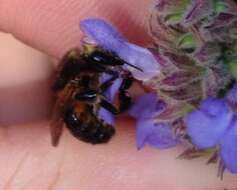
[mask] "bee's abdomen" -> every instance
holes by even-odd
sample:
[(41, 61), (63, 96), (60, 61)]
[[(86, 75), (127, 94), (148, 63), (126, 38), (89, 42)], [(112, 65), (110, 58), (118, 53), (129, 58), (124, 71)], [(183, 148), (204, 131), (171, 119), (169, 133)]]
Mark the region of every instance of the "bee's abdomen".
[(81, 140), (88, 143), (97, 144), (104, 143), (108, 142), (115, 133), (115, 130), (112, 125), (111, 125), (104, 123), (100, 120), (94, 116), (92, 116), (92, 119), (88, 120), (84, 118), (80, 118), (74, 111), (72, 108), (65, 113), (64, 120), (66, 126), (72, 134), (72, 135)]

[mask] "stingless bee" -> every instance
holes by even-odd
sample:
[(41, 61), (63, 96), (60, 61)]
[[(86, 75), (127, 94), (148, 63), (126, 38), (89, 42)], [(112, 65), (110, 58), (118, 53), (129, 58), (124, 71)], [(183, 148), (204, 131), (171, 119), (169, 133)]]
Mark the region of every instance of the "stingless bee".
[[(52, 120), (50, 126), (51, 130), (52, 144), (57, 147), (63, 128), (64, 123), (73, 136), (85, 142), (96, 144), (104, 143), (108, 142), (115, 133), (115, 130), (113, 126), (102, 119), (98, 116), (98, 112), (101, 107), (116, 115), (117, 114), (128, 109), (131, 103), (131, 98), (127, 91), (132, 84), (133, 78), (129, 72), (121, 68), (125, 64), (129, 65), (137, 69), (142, 70), (122, 60), (115, 54), (98, 47), (85, 46), (81, 54), (78, 49), (74, 49), (68, 52), (63, 58), (60, 64), (56, 79), (53, 85), (53, 90), (56, 95), (56, 101), (53, 112)], [(110, 103), (103, 94), (108, 90), (117, 78), (122, 78), (123, 80), (119, 88), (118, 97), (120, 103), (119, 108)], [(101, 83), (100, 78), (105, 73), (111, 77), (106, 81)]]

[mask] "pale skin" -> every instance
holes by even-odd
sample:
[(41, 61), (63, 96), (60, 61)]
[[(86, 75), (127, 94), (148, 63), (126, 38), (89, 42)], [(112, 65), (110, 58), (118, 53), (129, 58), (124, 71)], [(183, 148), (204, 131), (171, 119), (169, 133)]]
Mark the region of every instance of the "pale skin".
[[(52, 189), (62, 190), (67, 189), (94, 190), (133, 190), (222, 190), (226, 188), (230, 190), (235, 190), (237, 186), (237, 177), (226, 172), (223, 182), (216, 177), (217, 167), (213, 165), (205, 166), (205, 159), (199, 159), (192, 161), (185, 161), (176, 159), (177, 155), (183, 151), (183, 147), (162, 151), (146, 147), (142, 151), (137, 151), (135, 145), (135, 131), (133, 121), (127, 118), (120, 118), (116, 123), (117, 133), (110, 143), (105, 145), (93, 146), (79, 141), (74, 138), (65, 129), (58, 148), (54, 148), (50, 144), (48, 121), (40, 121), (46, 119), (52, 104), (49, 88), (49, 79), (53, 68), (44, 57), (34, 52), (25, 53), (24, 48), (15, 48), (16, 44), (2, 43), (0, 57), (4, 57), (3, 52), (12, 52), (12, 60), (0, 59), (1, 80), (0, 85), (0, 101), (1, 105), (0, 112), (5, 113), (10, 108), (6, 106), (14, 106), (15, 100), (18, 107), (23, 107), (23, 113), (17, 118), (17, 113), (6, 115), (2, 114), (0, 118), (2, 125), (0, 129), (0, 189), (29, 190), (33, 189), (37, 190)], [(81, 34), (78, 28), (78, 24), (81, 19), (93, 16), (100, 16), (112, 22), (133, 42), (144, 45), (151, 41), (146, 32), (146, 17), (149, 13), (150, 5), (149, 0), (122, 0), (118, 1), (112, 0), (51, 0), (47, 1), (21, 0), (0, 0), (0, 30), (12, 34), (21, 41), (53, 57), (58, 60), (69, 48), (80, 45)], [(11, 71), (16, 67), (16, 63), (21, 64), (23, 69), (10, 75), (4, 74)], [(30, 124), (17, 124), (10, 119), (32, 121)], [(29, 64), (20, 57), (28, 57), (33, 64)], [(35, 105), (35, 100), (41, 102)], [(29, 89), (26, 96), (25, 89)], [(12, 125), (5, 126), (7, 122)]]

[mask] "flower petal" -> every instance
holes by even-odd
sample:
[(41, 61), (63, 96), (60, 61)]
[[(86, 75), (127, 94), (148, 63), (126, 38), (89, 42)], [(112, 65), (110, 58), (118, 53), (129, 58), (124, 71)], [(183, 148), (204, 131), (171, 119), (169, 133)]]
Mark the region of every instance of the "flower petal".
[(172, 128), (167, 124), (156, 124), (153, 119), (141, 119), (137, 121), (137, 129), (136, 134), (137, 144), (137, 148), (140, 149), (146, 144), (150, 144), (149, 145), (157, 148), (162, 149), (170, 148), (176, 146), (179, 142), (178, 138), (173, 135)]
[[(119, 78), (115, 80), (114, 80), (112, 85), (110, 87), (104, 94), (104, 95), (107, 99), (108, 101), (112, 102), (121, 85), (122, 84), (122, 80), (123, 79)], [(101, 78), (101, 81), (105, 82), (106, 81), (110, 79), (111, 77), (111, 75), (105, 74), (103, 74)]]
[(87, 36), (93, 40), (100, 46), (104, 48), (115, 52), (119, 49), (124, 47), (125, 46), (124, 43), (126, 41), (116, 29), (106, 22), (104, 20), (96, 18), (88, 18), (90, 19), (85, 19), (80, 22), (80, 27), (81, 29), (86, 35)]
[[(122, 82), (122, 79), (118, 78), (120, 79), (116, 79), (113, 83), (111, 87), (104, 93), (104, 95), (106, 98), (106, 100), (112, 103), (113, 103), (113, 100), (116, 94), (117, 93)], [(107, 110), (103, 108), (100, 108), (98, 114), (99, 117), (107, 123), (113, 125), (114, 123), (114, 117), (112, 113)], [(104, 74), (103, 76), (102, 74), (101, 81), (105, 81), (104, 82), (110, 79), (111, 76), (110, 76), (106, 74)]]
[(98, 112), (98, 117), (104, 121), (105, 121), (105, 123), (112, 125), (114, 124), (114, 117), (112, 113), (111, 113), (107, 110), (103, 108), (100, 108)]
[(125, 64), (124, 67), (125, 68), (131, 72), (135, 79), (136, 78), (138, 80), (147, 81), (154, 77), (158, 76), (160, 73), (160, 67), (157, 61), (153, 55), (148, 49), (144, 48), (141, 47), (134, 44), (128, 43), (126, 43), (127, 47), (123, 49), (119, 49), (116, 53), (124, 60), (130, 64), (134, 65), (142, 70), (142, 73), (141, 71), (130, 66)]
[(154, 115), (159, 114), (164, 108), (166, 106), (164, 102), (160, 100), (158, 100), (157, 95), (158, 94), (152, 93), (148, 93), (138, 98), (134, 104), (129, 111), (129, 114), (134, 117), (138, 119), (145, 118), (150, 118)]
[(201, 149), (204, 148), (209, 148), (214, 146), (218, 144), (221, 138), (224, 134), (228, 127), (231, 121), (233, 115), (231, 110), (224, 100), (211, 98), (208, 98), (201, 103), (200, 108), (200, 109), (192, 112), (187, 115), (186, 120), (187, 132), (191, 139), (194, 145)]
[(226, 134), (221, 142), (220, 155), (222, 159), (224, 162), (226, 168), (228, 168), (228, 170), (234, 173), (237, 173), (237, 118), (235, 117), (232, 122), (230, 126), (230, 129)]
[(114, 52), (122, 59), (126, 62), (137, 67), (141, 69), (141, 70), (136, 69), (126, 64), (124, 66), (125, 69), (129, 70), (136, 79), (145, 81), (150, 79), (159, 74), (159, 65), (152, 53), (148, 49), (137, 46), (133, 44), (127, 42), (127, 40), (123, 38), (117, 30), (103, 20), (101, 19), (92, 18), (81, 21), (80, 26), (83, 32), (90, 38), (96, 42), (96, 44), (107, 50)]
[(136, 138), (137, 148), (139, 149), (143, 148), (144, 144), (145, 145), (147, 137), (152, 133), (152, 131), (153, 121), (148, 119), (147, 120), (145, 119), (139, 119), (141, 120), (137, 120), (136, 129), (137, 127), (136, 132)]
[(151, 135), (148, 137), (147, 141), (150, 146), (153, 146), (157, 148), (164, 149), (173, 147), (180, 143), (180, 142), (177, 136), (176, 138), (172, 130), (171, 126), (170, 126), (167, 124), (154, 124), (153, 130)]

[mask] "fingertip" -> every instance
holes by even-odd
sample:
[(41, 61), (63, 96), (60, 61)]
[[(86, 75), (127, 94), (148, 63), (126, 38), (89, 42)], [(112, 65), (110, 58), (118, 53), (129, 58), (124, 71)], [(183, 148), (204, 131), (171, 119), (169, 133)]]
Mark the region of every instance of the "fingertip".
[(149, 13), (149, 1), (143, 0), (133, 0), (129, 1), (125, 0), (117, 1), (111, 0), (107, 0), (98, 3), (98, 0), (85, 0), (81, 1), (73, 0), (57, 0), (47, 1), (17, 0), (10, 1), (4, 0), (0, 9), (1, 15), (0, 27), (5, 31), (12, 33), (15, 37), (32, 46), (58, 58), (62, 56), (68, 49), (80, 45), (80, 39), (82, 34), (78, 26), (80, 20), (90, 17), (100, 17), (107, 20), (117, 26), (126, 37), (133, 42), (141, 44), (147, 43), (150, 40), (146, 30), (146, 24)]

